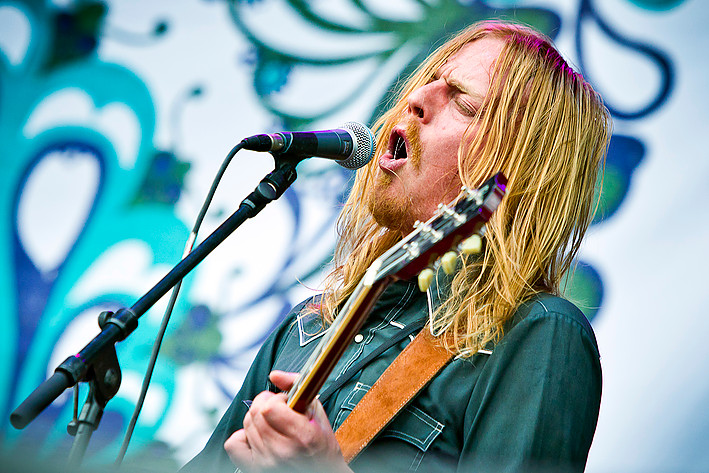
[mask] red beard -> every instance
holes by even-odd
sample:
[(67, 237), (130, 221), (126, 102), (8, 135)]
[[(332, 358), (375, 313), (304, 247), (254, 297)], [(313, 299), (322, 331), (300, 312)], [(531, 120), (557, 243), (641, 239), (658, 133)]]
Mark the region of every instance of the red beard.
[[(400, 231), (405, 234), (412, 230), (413, 216), (413, 204), (406, 191), (401, 195), (388, 195), (389, 188), (394, 179), (398, 179), (397, 175), (392, 175), (379, 169), (375, 177), (373, 186), (369, 191), (366, 201), (370, 212), (377, 223), (386, 228)], [(418, 128), (415, 122), (409, 122), (406, 126), (406, 134), (409, 145), (407, 152), (408, 165), (416, 170), (420, 169), (422, 148), (420, 141)]]

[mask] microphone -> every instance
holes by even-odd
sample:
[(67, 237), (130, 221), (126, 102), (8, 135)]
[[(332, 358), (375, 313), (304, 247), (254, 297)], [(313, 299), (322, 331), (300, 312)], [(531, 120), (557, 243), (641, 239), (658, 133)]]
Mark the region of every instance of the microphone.
[(367, 164), (373, 158), (375, 147), (374, 136), (369, 128), (359, 122), (347, 122), (337, 129), (317, 131), (293, 132), (281, 132), (273, 134), (264, 134), (254, 135), (243, 140), (244, 149), (270, 152), (275, 156), (286, 154), (305, 158), (310, 157), (317, 157), (333, 159), (340, 165), (349, 169), (357, 169)]

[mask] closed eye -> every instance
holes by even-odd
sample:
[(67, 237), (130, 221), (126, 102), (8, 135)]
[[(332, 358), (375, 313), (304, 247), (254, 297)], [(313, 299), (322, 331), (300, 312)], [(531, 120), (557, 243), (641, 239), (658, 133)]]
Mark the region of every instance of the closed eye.
[(456, 81), (444, 78), (450, 92), (451, 99), (462, 113), (469, 116), (474, 116), (477, 112), (476, 107), (471, 103), (472, 99), (466, 90)]
[(477, 112), (474, 107), (461, 98), (459, 97), (454, 98), (454, 102), (461, 112), (466, 115), (471, 116), (475, 116)]

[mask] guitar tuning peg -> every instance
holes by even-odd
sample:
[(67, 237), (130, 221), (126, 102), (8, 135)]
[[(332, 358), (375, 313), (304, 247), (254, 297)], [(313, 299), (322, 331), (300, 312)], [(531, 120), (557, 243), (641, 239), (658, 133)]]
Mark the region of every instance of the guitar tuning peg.
[(457, 260), (457, 253), (453, 251), (449, 251), (442, 256), (440, 262), (441, 262), (441, 266), (444, 272), (449, 275), (455, 271)]
[(459, 247), (462, 253), (467, 254), (477, 254), (481, 252), (482, 246), (482, 240), (479, 234), (474, 234), (466, 239), (462, 241)]
[(434, 277), (434, 271), (430, 268), (426, 268), (422, 270), (418, 277), (418, 285), (421, 292), (426, 292), (431, 285)]

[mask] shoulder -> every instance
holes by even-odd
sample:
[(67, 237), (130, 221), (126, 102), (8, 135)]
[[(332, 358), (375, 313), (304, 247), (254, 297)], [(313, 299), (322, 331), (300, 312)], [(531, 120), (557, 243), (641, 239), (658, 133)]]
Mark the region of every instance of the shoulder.
[(588, 320), (578, 307), (564, 298), (545, 293), (539, 293), (520, 305), (505, 327), (505, 334), (502, 341), (514, 335), (521, 336), (529, 332), (537, 333), (542, 336), (555, 334), (555, 338), (580, 337), (593, 347), (594, 351), (598, 350), (597, 343), (593, 329)]
[(320, 294), (310, 297), (302, 301), (291, 308), (282, 320), (280, 324), (276, 327), (275, 332), (282, 331), (292, 332), (296, 331), (300, 332), (311, 329), (319, 325), (317, 321), (321, 320), (318, 309), (320, 302)]
[(316, 333), (320, 318), (319, 314), (314, 311), (310, 310), (313, 305), (319, 304), (319, 295), (308, 298), (296, 305), (282, 317), (278, 323), (274, 325), (270, 332), (261, 340), (261, 347), (254, 361), (257, 362), (261, 361), (273, 363), (285, 351), (291, 350), (295, 347), (300, 346), (304, 346), (303, 340), (308, 338), (304, 335), (312, 330)]
[(600, 358), (592, 328), (581, 311), (569, 301), (547, 294), (539, 294), (520, 305), (511, 319), (503, 337), (493, 349), (482, 369), (470, 396), (465, 413), (462, 431), (467, 443), (461, 461), (471, 469), (484, 469), (481, 464), (490, 461), (510, 466), (505, 471), (545, 471), (544, 466), (560, 466), (559, 471), (582, 471), (598, 418), (602, 386)]
[(320, 302), (320, 295), (315, 295), (304, 300), (293, 307), (275, 328), (269, 337), (276, 345), (280, 345), (290, 339), (295, 339), (298, 345), (303, 346), (315, 339), (320, 337), (324, 332), (325, 328), (317, 308)]
[(571, 379), (582, 377), (588, 378), (590, 384), (600, 386), (601, 372), (600, 355), (596, 339), (591, 325), (580, 310), (573, 304), (565, 299), (547, 294), (539, 294), (521, 304), (507, 324), (503, 336), (493, 349), (484, 371), (494, 377), (512, 375), (528, 382), (535, 378), (539, 382), (547, 382), (553, 378), (562, 383)]
[(318, 344), (314, 342), (320, 339), (325, 333), (327, 328), (323, 321), (319, 311), (320, 297), (319, 295), (307, 299), (294, 307), (276, 331), (274, 335), (274, 346), (271, 369), (295, 372), (300, 371), (310, 353)]
[(484, 385), (494, 385), (496, 391), (530, 395), (535, 389), (539, 390), (539, 397), (552, 405), (556, 402), (570, 403), (569, 395), (582, 397), (577, 401), (583, 404), (600, 399), (602, 372), (598, 346), (591, 325), (580, 310), (573, 304), (565, 299), (547, 294), (539, 294), (519, 306), (502, 338), (494, 347), (490, 356), (483, 369)]

